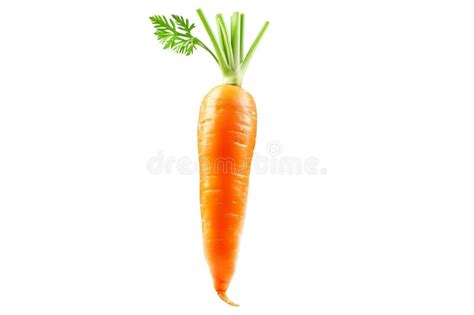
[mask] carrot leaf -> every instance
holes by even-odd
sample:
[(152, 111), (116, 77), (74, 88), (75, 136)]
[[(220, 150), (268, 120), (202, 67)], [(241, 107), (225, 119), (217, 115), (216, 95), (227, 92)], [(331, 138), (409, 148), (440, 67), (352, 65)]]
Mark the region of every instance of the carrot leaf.
[(164, 49), (170, 49), (180, 54), (191, 55), (194, 51), (198, 42), (197, 38), (191, 35), (192, 28), (195, 28), (195, 24), (190, 24), (188, 20), (174, 14), (170, 20), (164, 16), (155, 16), (150, 17), (156, 31), (155, 34), (160, 42), (164, 45)]
[(197, 13), (211, 41), (214, 51), (209, 48), (199, 39), (190, 33), (195, 28), (195, 24), (190, 22), (189, 19), (176, 15), (172, 15), (170, 19), (165, 16), (153, 15), (150, 19), (154, 26), (156, 31), (154, 33), (162, 44), (164, 49), (171, 49), (177, 53), (188, 56), (192, 54), (198, 46), (209, 52), (220, 68), (224, 77), (224, 83), (228, 84), (241, 85), (243, 77), (248, 67), (250, 61), (270, 22), (265, 22), (261, 30), (254, 41), (246, 55), (244, 57), (244, 13), (234, 12), (231, 17), (229, 29), (227, 27), (222, 14), (217, 14), (216, 18), (217, 26), (217, 37), (208, 22), (202, 10), (198, 8)]

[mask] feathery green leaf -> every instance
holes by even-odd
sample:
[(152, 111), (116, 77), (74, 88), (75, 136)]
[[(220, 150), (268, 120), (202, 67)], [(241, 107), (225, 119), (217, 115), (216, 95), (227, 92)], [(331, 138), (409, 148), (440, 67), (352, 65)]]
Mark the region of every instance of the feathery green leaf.
[(193, 53), (200, 41), (190, 33), (195, 27), (194, 23), (190, 24), (189, 20), (184, 18), (181, 16), (174, 15), (169, 19), (164, 16), (155, 15), (150, 17), (150, 19), (154, 26), (156, 31), (155, 34), (160, 42), (164, 45), (164, 49), (171, 49), (179, 54), (183, 54), (188, 56)]
[(208, 35), (214, 49), (214, 51), (209, 48), (199, 39), (190, 33), (195, 28), (195, 24), (190, 22), (189, 19), (177, 15), (173, 15), (169, 18), (163, 15), (156, 15), (149, 17), (156, 31), (154, 32), (164, 49), (170, 49), (179, 54), (190, 56), (198, 46), (209, 52), (220, 68), (224, 77), (224, 83), (227, 84), (241, 85), (243, 77), (248, 67), (250, 61), (270, 22), (265, 22), (261, 30), (254, 41), (246, 55), (244, 55), (244, 25), (245, 23), (244, 14), (238, 12), (234, 12), (231, 18), (230, 28), (227, 27), (222, 14), (217, 14), (216, 18), (217, 26), (217, 36), (216, 36), (202, 10), (198, 8), (197, 13)]

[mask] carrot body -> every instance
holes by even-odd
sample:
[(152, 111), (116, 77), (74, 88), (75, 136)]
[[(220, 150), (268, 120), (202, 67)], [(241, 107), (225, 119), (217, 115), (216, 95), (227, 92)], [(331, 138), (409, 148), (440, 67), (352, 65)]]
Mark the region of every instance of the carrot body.
[(255, 145), (257, 124), (256, 107), (252, 96), (239, 86), (231, 85), (221, 85), (211, 90), (204, 99), (201, 105), (198, 128), (198, 145), (200, 169), (200, 197), (203, 239), (205, 256), (214, 282), (214, 287), (219, 296), (226, 302), (232, 305), (237, 305), (227, 298), (226, 292), (235, 270), (236, 262), (244, 220), (251, 162)]

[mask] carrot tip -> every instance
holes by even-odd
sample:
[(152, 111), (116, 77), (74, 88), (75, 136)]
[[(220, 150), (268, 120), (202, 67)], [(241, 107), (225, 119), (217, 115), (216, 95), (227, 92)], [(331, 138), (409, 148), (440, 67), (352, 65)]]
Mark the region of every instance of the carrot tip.
[(232, 301), (227, 297), (225, 292), (220, 292), (218, 291), (217, 293), (218, 295), (223, 301), (232, 306), (238, 307), (240, 305), (238, 304), (237, 304)]

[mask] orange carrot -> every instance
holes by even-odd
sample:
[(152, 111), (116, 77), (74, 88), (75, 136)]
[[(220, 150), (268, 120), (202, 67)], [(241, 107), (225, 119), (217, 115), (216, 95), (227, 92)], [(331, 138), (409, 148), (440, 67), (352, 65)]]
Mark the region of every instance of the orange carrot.
[(200, 197), (203, 239), (205, 256), (214, 282), (214, 287), (220, 298), (230, 305), (239, 306), (227, 298), (226, 292), (235, 271), (241, 234), (245, 216), (250, 169), (256, 138), (257, 119), (255, 102), (250, 94), (240, 87), (249, 62), (269, 23), (267, 21), (244, 58), (244, 15), (237, 12), (231, 16), (230, 34), (221, 14), (216, 15), (219, 44), (202, 11), (198, 10), (198, 14), (209, 36), (214, 48), (214, 52), (199, 39), (191, 35), (191, 31), (195, 26), (181, 16), (173, 15), (171, 19), (161, 16), (151, 16), (158, 39), (164, 44), (164, 48), (169, 48), (181, 54), (191, 55), (196, 47), (200, 47), (209, 52), (219, 65), (224, 77), (224, 84), (213, 88), (205, 97), (201, 105), (198, 127), (198, 145), (200, 172)]
[(205, 255), (213, 277), (215, 290), (223, 300), (230, 304), (234, 304), (226, 296), (227, 289), (234, 273), (245, 212), (249, 179), (250, 163), (255, 145), (257, 120), (255, 104), (252, 96), (240, 87), (231, 85), (224, 85), (213, 88), (204, 99), (201, 106), (198, 131), (198, 146), (200, 166), (200, 193), (202, 225)]

